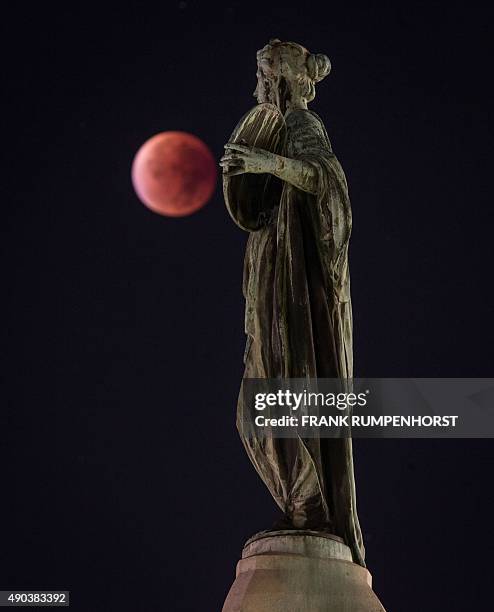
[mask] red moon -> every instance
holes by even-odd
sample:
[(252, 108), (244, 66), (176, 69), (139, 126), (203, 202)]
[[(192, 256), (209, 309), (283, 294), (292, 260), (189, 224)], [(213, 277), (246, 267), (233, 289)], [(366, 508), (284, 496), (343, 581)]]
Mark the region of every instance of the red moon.
[(145, 142), (138, 151), (133, 162), (131, 175), (134, 188), (140, 200), (151, 210), (162, 215), (176, 217), (187, 216), (204, 206), (213, 194), (215, 188), (217, 172), (215, 160), (210, 150), (204, 142), (190, 133), (178, 131), (168, 131), (157, 134)]

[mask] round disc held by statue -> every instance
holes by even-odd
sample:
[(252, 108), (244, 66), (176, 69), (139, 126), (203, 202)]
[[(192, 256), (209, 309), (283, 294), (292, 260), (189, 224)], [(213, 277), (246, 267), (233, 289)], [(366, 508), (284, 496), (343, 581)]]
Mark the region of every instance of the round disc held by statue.
[[(228, 210), (235, 223), (243, 229), (250, 231), (257, 230), (278, 203), (282, 188), (282, 183), (275, 177), (269, 174), (257, 174), (245, 173), (229, 177), (223, 176), (223, 187), (225, 202)], [(257, 147), (274, 153), (281, 154), (283, 150), (286, 131), (285, 121), (281, 112), (275, 105), (264, 103), (256, 106), (243, 116), (232, 133), (229, 142), (243, 144), (253, 147)]]

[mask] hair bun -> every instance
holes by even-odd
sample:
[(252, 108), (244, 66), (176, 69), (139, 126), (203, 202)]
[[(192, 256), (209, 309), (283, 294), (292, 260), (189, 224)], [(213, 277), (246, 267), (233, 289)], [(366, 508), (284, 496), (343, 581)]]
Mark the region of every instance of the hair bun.
[(318, 82), (325, 78), (329, 73), (331, 69), (331, 63), (329, 59), (326, 55), (322, 54), (310, 54), (307, 58), (307, 67), (310, 78), (315, 82)]

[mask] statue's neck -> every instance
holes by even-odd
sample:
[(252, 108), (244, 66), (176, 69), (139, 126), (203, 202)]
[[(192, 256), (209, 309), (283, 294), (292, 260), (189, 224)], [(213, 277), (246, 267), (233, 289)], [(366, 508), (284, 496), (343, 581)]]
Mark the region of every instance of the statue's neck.
[(302, 109), (307, 110), (307, 101), (300, 94), (297, 87), (283, 78), (280, 79), (273, 91), (274, 97), (273, 103), (278, 107), (285, 116), (294, 111)]
[(291, 112), (299, 110), (308, 110), (307, 103), (304, 99), (300, 99), (302, 100), (299, 100), (294, 103), (287, 104), (287, 106), (284, 115), (286, 116), (290, 114)]

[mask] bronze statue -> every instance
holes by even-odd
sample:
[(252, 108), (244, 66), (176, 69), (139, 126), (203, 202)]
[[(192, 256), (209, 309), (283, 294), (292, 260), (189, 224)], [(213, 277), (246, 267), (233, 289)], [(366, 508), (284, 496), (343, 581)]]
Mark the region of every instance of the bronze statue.
[[(306, 106), (315, 96), (315, 85), (330, 72), (330, 60), (324, 55), (314, 55), (299, 44), (274, 39), (257, 53), (257, 85), (254, 94), (259, 104), (240, 121), (219, 164), (223, 167), (225, 201), (234, 220), (250, 233), (246, 249), (243, 288), (246, 301), (245, 329), (247, 336), (244, 378), (311, 378), (322, 377), (348, 379), (353, 376), (352, 343), (352, 318), (348, 256), (348, 247), (351, 230), (351, 211), (345, 175), (333, 151), (322, 120)], [(285, 516), (277, 528), (328, 532), (341, 537), (351, 549), (355, 563), (364, 565), (364, 549), (357, 515), (351, 439), (282, 439), (242, 436), (241, 422), (244, 409), (241, 393), (237, 409), (237, 424), (249, 457)]]

